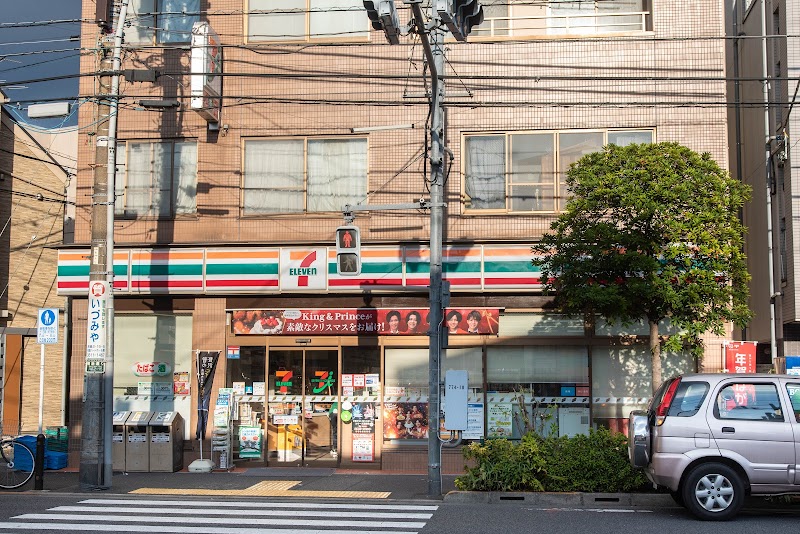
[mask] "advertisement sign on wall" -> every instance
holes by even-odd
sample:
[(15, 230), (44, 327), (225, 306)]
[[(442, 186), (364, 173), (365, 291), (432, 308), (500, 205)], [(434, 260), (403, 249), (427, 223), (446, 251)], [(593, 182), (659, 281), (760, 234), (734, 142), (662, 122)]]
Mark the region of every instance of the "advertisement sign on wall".
[[(354, 309), (287, 309), (265, 310), (232, 310), (231, 326), (233, 334), (274, 335), (424, 335), (429, 331), (428, 316), (428, 309), (398, 308), (399, 309), (356, 308)], [(449, 335), (467, 335), (474, 334), (497, 335), (499, 326), (499, 308), (485, 308), (455, 309), (448, 308), (445, 312), (446, 327)]]

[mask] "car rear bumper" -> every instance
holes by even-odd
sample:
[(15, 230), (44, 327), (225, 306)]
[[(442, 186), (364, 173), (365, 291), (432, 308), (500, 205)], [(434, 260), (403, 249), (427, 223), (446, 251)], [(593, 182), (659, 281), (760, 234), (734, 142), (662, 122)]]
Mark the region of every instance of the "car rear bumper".
[(650, 463), (647, 467), (645, 472), (649, 480), (658, 486), (662, 486), (668, 488), (672, 491), (677, 491), (680, 483), (681, 475), (687, 466), (692, 461), (689, 457), (683, 454), (659, 453), (653, 455)]

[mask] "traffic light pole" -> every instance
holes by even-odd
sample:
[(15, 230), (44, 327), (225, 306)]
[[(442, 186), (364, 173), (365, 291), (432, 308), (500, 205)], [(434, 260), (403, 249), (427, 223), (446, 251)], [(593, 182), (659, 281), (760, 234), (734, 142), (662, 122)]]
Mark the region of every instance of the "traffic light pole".
[(429, 426), (428, 449), (428, 495), (438, 497), (442, 494), (441, 471), (441, 442), (439, 438), (440, 421), (441, 361), (445, 353), (442, 342), (443, 316), (442, 289), (442, 245), (444, 204), (443, 200), (444, 162), (444, 120), (443, 103), (445, 92), (444, 79), (440, 77), (444, 70), (444, 33), (439, 15), (432, 1), (430, 18), (431, 24), (430, 30), (426, 32), (419, 2), (411, 4), (418, 33), (425, 52), (431, 76), (431, 147), (429, 157), (431, 166), (429, 187), (430, 191), (430, 276), (429, 299), (430, 303), (429, 318)]

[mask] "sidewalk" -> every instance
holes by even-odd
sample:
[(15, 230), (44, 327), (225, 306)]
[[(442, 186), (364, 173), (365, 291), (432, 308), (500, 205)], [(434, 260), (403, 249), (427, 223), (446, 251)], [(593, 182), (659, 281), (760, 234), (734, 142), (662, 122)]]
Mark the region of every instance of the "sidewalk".
[[(232, 471), (217, 471), (209, 473), (191, 473), (186, 470), (173, 473), (114, 473), (111, 482), (111, 487), (105, 490), (81, 490), (78, 470), (70, 469), (44, 472), (43, 485), (44, 491), (62, 493), (87, 493), (157, 495), (209, 495), (223, 497), (248, 496), (275, 497), (361, 498), (403, 500), (426, 499), (436, 499), (428, 496), (427, 473), (406, 473), (333, 469), (297, 468), (238, 468)], [(456, 475), (444, 475), (442, 481), (443, 494), (455, 490), (454, 481)], [(34, 492), (32, 480), (23, 489)]]

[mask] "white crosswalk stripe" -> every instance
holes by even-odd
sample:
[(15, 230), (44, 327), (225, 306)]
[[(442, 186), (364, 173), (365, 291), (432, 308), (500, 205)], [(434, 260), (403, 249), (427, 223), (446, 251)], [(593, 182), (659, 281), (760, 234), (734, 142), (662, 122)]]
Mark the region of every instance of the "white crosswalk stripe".
[(188, 534), (417, 534), (438, 509), (437, 505), (394, 504), (296, 502), (130, 499), (110, 498), (106, 499), (85, 499), (74, 505), (52, 507), (41, 513), (32, 512), (15, 516), (0, 522), (0, 532), (12, 531), (107, 532), (154, 532)]

